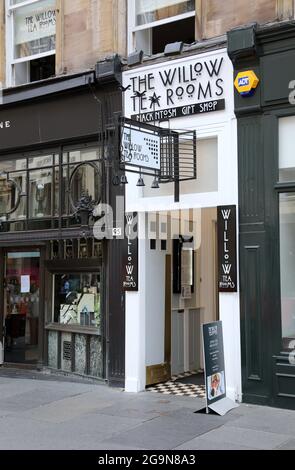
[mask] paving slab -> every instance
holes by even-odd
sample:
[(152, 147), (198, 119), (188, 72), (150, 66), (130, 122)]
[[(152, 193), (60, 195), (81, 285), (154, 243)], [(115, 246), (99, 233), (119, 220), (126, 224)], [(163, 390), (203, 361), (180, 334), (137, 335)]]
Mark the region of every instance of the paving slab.
[(286, 435), (292, 437), (295, 435), (295, 411), (278, 409), (266, 407), (257, 407), (251, 410), (244, 409), (244, 415), (238, 417), (235, 420), (233, 425), (237, 427), (263, 431), (277, 434)]
[(279, 446), (275, 449), (280, 450), (295, 450), (295, 440), (293, 439), (288, 441), (282, 445)]
[(288, 441), (287, 437), (284, 435), (243, 428), (235, 427), (234, 422), (229, 425), (225, 425), (218, 429), (209, 432), (201, 437), (205, 440), (213, 442), (217, 445), (221, 443), (228, 443), (234, 445), (245, 445), (251, 448), (261, 450), (270, 450), (284, 444)]
[(219, 442), (207, 440), (202, 438), (203, 437), (198, 437), (179, 446), (174, 450), (255, 450), (255, 449), (245, 445), (240, 444), (236, 444), (225, 442)]
[(14, 450), (61, 449), (70, 450), (74, 449), (81, 450), (95, 450), (101, 441), (109, 439), (117, 432), (123, 432), (138, 425), (139, 421), (133, 419), (104, 416), (99, 416), (90, 414), (78, 419), (74, 419), (69, 422), (59, 424), (37, 421), (26, 418), (9, 417), (5, 419), (0, 419), (0, 449)]
[(118, 434), (112, 438), (112, 442), (121, 445), (134, 445), (137, 447), (143, 447), (151, 449), (172, 449), (191, 439), (196, 436), (201, 435), (221, 425), (218, 417), (191, 413), (189, 415), (186, 410), (182, 413), (172, 414), (154, 419), (136, 427), (135, 429), (128, 431), (123, 434)]

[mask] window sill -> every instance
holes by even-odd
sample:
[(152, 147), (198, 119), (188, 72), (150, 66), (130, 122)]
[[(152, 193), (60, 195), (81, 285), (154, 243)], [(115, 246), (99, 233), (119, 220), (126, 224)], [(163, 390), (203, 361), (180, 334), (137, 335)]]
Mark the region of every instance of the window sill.
[(49, 324), (45, 326), (45, 330), (50, 331), (54, 331), (72, 333), (88, 335), (95, 336), (101, 336), (101, 331), (97, 328), (84, 326), (74, 325), (53, 324)]

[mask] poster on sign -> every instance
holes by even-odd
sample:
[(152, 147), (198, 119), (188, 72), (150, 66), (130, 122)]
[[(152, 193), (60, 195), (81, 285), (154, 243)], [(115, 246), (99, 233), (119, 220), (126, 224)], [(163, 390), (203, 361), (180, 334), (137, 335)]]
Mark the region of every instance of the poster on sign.
[(211, 323), (203, 324), (202, 330), (203, 336), (204, 366), (204, 373), (206, 396), (206, 410), (207, 414), (211, 410), (222, 416), (232, 409), (239, 406), (227, 397), (226, 388), (226, 378), (223, 341), (223, 329), (221, 320)]

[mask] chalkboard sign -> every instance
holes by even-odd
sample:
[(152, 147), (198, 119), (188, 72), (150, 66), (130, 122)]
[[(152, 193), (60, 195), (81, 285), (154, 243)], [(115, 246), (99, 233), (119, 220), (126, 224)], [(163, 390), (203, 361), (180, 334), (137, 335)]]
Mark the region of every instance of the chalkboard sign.
[(203, 324), (203, 340), (204, 350), (205, 372), (206, 397), (207, 405), (208, 406), (226, 397), (225, 363), (224, 358), (223, 338), (222, 321), (218, 321), (213, 323)]

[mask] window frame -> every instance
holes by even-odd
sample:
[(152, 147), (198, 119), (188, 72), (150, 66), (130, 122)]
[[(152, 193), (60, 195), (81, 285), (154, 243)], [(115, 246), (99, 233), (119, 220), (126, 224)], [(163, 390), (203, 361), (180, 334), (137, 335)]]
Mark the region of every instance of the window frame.
[(14, 12), (18, 10), (19, 8), (32, 5), (41, 1), (39, 0), (25, 0), (21, 2), (11, 6), (11, 0), (5, 0), (6, 31), (5, 33), (6, 47), (6, 88), (17, 86), (15, 82), (15, 66), (24, 63), (28, 63), (33, 60), (51, 56), (56, 55), (56, 49), (53, 50), (16, 59), (14, 57)]
[[(74, 162), (69, 161), (69, 154), (76, 151), (91, 150), (99, 151), (100, 147), (96, 140), (89, 140), (89, 141), (64, 145), (43, 147), (38, 150), (27, 151), (16, 153), (3, 155), (0, 160), (0, 171), (2, 162), (14, 162), (18, 160), (23, 160), (26, 164), (24, 169), (16, 170), (12, 170), (6, 173), (14, 182), (14, 175), (23, 172), (25, 175), (24, 186), (25, 190), (22, 190), (21, 199), (25, 197), (25, 213), (26, 217), (23, 219), (14, 219), (12, 213), (7, 220), (4, 220), (5, 215), (2, 215), (2, 222), (12, 224), (20, 222), (24, 224), (25, 230), (29, 230), (30, 224), (38, 223), (44, 221), (50, 223), (52, 229), (59, 220), (62, 224), (66, 224), (66, 228), (71, 228), (70, 221), (75, 216), (75, 208), (71, 205), (69, 189), (71, 170), (74, 172), (80, 165), (89, 164), (93, 167), (95, 166), (100, 174), (101, 178), (101, 201), (103, 197), (103, 175), (102, 162), (100, 158), (89, 160)], [(52, 170), (51, 207), (51, 214), (38, 219), (38, 217), (31, 216), (29, 203), (30, 199), (30, 177), (31, 173), (40, 170)], [(41, 167), (30, 167), (30, 158), (52, 156), (52, 164)], [(55, 174), (56, 169), (58, 169), (59, 179), (59, 206), (56, 214), (54, 210), (54, 194), (55, 184), (53, 175)], [(61, 203), (62, 194), (66, 194), (66, 206), (67, 212), (63, 214)], [(66, 170), (66, 180), (63, 179), (64, 169)], [(6, 232), (9, 233), (15, 233), (14, 229)], [(56, 164), (56, 157), (58, 157), (58, 161)], [(67, 161), (64, 160), (66, 155)]]
[(135, 39), (136, 32), (142, 31), (146, 31), (149, 33), (149, 37), (150, 49), (151, 47), (151, 32), (153, 28), (174, 22), (193, 17), (195, 17), (196, 13), (196, 7), (194, 11), (193, 11), (170, 17), (137, 26), (136, 23), (136, 9), (135, 4), (136, 0), (128, 0), (128, 12), (127, 16), (128, 26), (128, 54), (133, 53), (136, 49), (136, 37)]
[(283, 316), (281, 282), (282, 278), (281, 265), (281, 245), (280, 228), (281, 224), (280, 219), (280, 195), (286, 193), (286, 194), (295, 193), (295, 180), (285, 181), (280, 181), (279, 173), (280, 169), (280, 152), (279, 141), (280, 137), (279, 128), (279, 122), (282, 118), (295, 116), (294, 112), (288, 110), (284, 113), (275, 114), (276, 121), (277, 135), (276, 147), (277, 147), (276, 165), (274, 179), (274, 186), (273, 186), (276, 198), (276, 208), (277, 228), (278, 246), (279, 288), (279, 302), (280, 314), (279, 318), (280, 322), (280, 348), (281, 354), (289, 354), (290, 350), (284, 349), (283, 344), (283, 333), (282, 322)]

